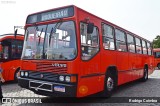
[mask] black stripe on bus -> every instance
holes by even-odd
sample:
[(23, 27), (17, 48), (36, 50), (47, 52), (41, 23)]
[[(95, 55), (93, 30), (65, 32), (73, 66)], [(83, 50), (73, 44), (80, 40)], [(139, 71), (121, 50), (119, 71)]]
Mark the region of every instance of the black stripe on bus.
[(82, 78), (93, 77), (105, 75), (106, 74), (98, 73), (92, 73), (94, 74), (90, 74), (82, 76), (80, 77)]

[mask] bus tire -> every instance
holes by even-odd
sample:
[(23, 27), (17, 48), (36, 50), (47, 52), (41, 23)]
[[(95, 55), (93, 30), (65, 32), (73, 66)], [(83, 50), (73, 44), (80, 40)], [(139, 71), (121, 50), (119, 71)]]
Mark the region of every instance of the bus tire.
[(17, 76), (18, 73), (20, 69), (19, 67), (15, 72), (14, 75), (14, 82), (17, 82), (18, 81)]
[(157, 64), (158, 69), (160, 69), (160, 63)]
[(104, 90), (102, 96), (105, 97), (111, 97), (112, 94), (115, 89), (117, 84), (116, 83), (116, 79), (117, 79), (114, 75), (109, 72), (110, 73), (107, 73), (105, 78), (104, 85)]
[(144, 69), (143, 77), (142, 77), (141, 81), (144, 82), (148, 80), (148, 67), (145, 66)]

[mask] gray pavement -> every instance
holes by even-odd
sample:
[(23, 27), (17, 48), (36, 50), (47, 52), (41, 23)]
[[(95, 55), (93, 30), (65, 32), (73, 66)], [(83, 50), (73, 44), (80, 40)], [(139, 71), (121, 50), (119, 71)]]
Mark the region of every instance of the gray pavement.
[[(149, 80), (147, 82), (143, 82), (135, 81), (118, 87), (117, 91), (115, 92), (114, 93), (112, 97), (159, 97), (160, 99), (160, 70), (155, 70), (153, 74), (149, 76)], [(18, 86), (18, 84), (16, 83), (8, 82), (10, 83), (3, 84), (2, 87), (4, 97), (40, 97), (42, 100), (42, 102), (51, 102), (53, 101), (51, 100), (56, 98), (52, 98), (40, 95), (35, 94), (31, 91), (25, 89)], [(81, 101), (79, 101), (83, 103), (78, 103), (77, 104), (73, 103), (65, 104), (61, 103), (60, 104), (60, 100), (57, 100), (59, 103), (52, 103), (53, 106), (63, 106), (70, 105), (70, 106), (74, 105), (79, 106), (79, 105), (88, 106), (101, 106), (105, 105), (114, 106), (136, 106), (141, 104), (133, 103), (135, 104), (127, 103), (106, 103), (104, 102), (108, 99), (102, 100), (97, 99), (99, 98), (95, 98), (95, 99), (94, 103), (90, 102), (89, 103), (84, 103), (83, 104), (84, 100)], [(159, 103), (155, 103), (149, 104), (144, 103), (140, 105), (147, 106), (160, 106), (160, 104)], [(9, 105), (24, 105), (24, 104), (19, 103), (16, 103), (12, 104)], [(41, 104), (25, 104), (25, 105), (29, 105), (33, 106), (36, 105), (40, 105)], [(95, 103), (96, 100), (97, 103)], [(62, 101), (63, 103), (63, 98)], [(2, 104), (5, 105), (7, 104)], [(51, 106), (51, 103), (50, 104)]]

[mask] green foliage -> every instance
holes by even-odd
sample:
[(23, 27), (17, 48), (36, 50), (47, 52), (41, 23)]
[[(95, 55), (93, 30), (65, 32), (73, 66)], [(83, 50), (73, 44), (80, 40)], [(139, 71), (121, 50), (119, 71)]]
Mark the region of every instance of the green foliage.
[(153, 48), (160, 48), (160, 35), (157, 35), (155, 39), (153, 41)]

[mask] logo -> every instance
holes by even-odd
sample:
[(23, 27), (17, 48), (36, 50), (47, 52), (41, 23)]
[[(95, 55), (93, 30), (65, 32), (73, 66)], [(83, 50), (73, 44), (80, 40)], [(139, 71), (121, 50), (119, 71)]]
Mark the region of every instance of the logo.
[(2, 103), (11, 103), (11, 98), (2, 98)]
[(42, 78), (45, 76), (42, 74), (39, 76)]
[(55, 67), (67, 67), (67, 65), (65, 64), (53, 63), (52, 66)]

